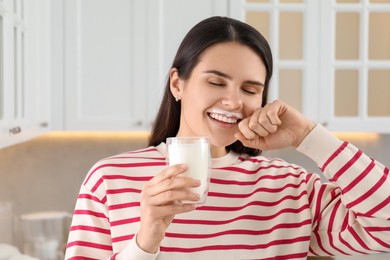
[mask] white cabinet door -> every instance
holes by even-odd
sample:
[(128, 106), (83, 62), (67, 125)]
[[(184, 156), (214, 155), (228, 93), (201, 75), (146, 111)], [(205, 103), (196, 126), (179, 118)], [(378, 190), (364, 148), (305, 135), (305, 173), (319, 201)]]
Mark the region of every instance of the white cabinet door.
[(1, 20), (0, 24), (1, 38), (0, 58), (1, 62), (0, 104), (0, 147), (2, 147), (30, 139), (46, 131), (49, 125), (49, 100), (48, 96), (49, 90), (49, 78), (50, 72), (48, 64), (48, 31), (46, 28), (49, 24), (49, 0), (34, 0), (30, 1), (14, 0), (15, 1), (5, 0), (0, 3), (0, 10)]
[[(68, 130), (149, 130), (156, 113), (170, 64), (180, 41), (188, 29), (202, 18), (213, 15), (227, 15), (227, 0), (193, 0), (189, 1), (173, 0), (81, 0), (67, 0), (62, 2), (64, 10), (64, 78), (63, 89), (64, 93), (63, 122), (57, 122), (57, 128)], [(61, 109), (54, 108), (54, 112), (61, 116)]]
[(390, 1), (254, 1), (230, 0), (230, 15), (236, 18), (250, 23), (261, 31), (269, 41), (274, 55), (274, 74), (270, 87), (270, 99), (279, 98), (285, 100), (310, 118), (325, 125), (332, 131), (349, 132), (367, 132), (390, 133), (390, 25)]
[(355, 131), (385, 133), (390, 133), (390, 1), (360, 1), (362, 3), (321, 1), (321, 19), (322, 43), (324, 47), (320, 57), (323, 65), (321, 72), (321, 95), (323, 102), (321, 108), (321, 121), (326, 123), (329, 129), (337, 131)]
[(65, 107), (64, 130), (126, 130), (141, 127), (144, 122), (146, 107), (146, 83), (149, 77), (145, 63), (147, 43), (145, 33), (145, 18), (137, 19), (139, 13), (144, 13), (143, 1), (113, 0), (103, 0), (99, 1), (91, 0), (67, 0), (62, 3), (65, 11), (64, 22), (64, 48), (65, 52), (64, 59), (65, 63), (64, 70), (64, 103)]
[(0, 147), (8, 146), (9, 140), (9, 128), (8, 124), (10, 112), (10, 108), (12, 108), (12, 102), (11, 102), (13, 98), (10, 94), (12, 93), (13, 84), (9, 69), (12, 61), (12, 57), (10, 52), (12, 45), (12, 18), (11, 20), (12, 15), (11, 2), (5, 0), (0, 3)]
[(318, 56), (320, 51), (320, 40), (318, 36), (319, 32), (318, 28), (319, 24), (319, 9), (320, 1), (254, 1), (230, 0), (230, 16), (237, 19), (245, 22), (251, 25), (261, 32), (268, 41), (272, 50), (274, 63), (273, 75), (270, 83), (269, 96), (268, 100), (282, 99), (305, 115), (313, 120), (318, 120), (319, 116), (319, 87), (318, 82), (320, 73)]

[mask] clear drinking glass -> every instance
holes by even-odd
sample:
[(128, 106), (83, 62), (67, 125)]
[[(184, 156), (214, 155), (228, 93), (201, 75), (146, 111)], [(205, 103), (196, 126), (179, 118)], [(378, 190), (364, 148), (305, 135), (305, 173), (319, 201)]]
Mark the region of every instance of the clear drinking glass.
[(191, 188), (196, 194), (197, 192), (200, 196), (200, 200), (195, 202), (193, 201), (181, 201), (184, 203), (194, 203), (198, 206), (203, 205), (206, 199), (209, 187), (211, 162), (209, 138), (205, 137), (171, 137), (166, 140), (168, 155), (168, 166), (184, 163), (188, 165), (188, 170), (183, 174), (189, 177), (200, 180), (201, 184), (199, 187)]
[(65, 212), (55, 211), (44, 211), (42, 212), (34, 212), (20, 216), (21, 226), (23, 237), (23, 252), (28, 255), (36, 257), (42, 260), (57, 260), (64, 259), (64, 253), (71, 215)]

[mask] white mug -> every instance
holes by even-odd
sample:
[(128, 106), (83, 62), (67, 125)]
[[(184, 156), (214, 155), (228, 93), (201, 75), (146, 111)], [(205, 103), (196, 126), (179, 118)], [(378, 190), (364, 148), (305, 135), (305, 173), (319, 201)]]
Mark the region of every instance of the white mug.
[(183, 175), (200, 180), (201, 183), (199, 187), (191, 188), (192, 191), (200, 195), (200, 200), (195, 202), (193, 201), (181, 201), (184, 203), (194, 203), (198, 206), (203, 205), (206, 199), (209, 187), (211, 162), (209, 138), (205, 137), (171, 137), (166, 140), (168, 155), (168, 165), (182, 164), (183, 163), (188, 165), (188, 169)]

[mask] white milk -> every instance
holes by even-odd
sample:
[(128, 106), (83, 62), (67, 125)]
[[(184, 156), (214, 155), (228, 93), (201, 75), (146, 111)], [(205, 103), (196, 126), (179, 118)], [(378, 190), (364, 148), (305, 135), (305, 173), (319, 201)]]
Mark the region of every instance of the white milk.
[[(184, 163), (188, 165), (188, 170), (183, 174), (192, 178), (200, 180), (201, 184), (200, 187), (192, 188), (193, 192), (198, 193), (201, 197), (199, 201), (195, 203), (201, 205), (205, 202), (208, 190), (211, 159), (210, 156), (210, 148), (209, 143), (207, 138), (182, 138), (167, 138), (168, 157), (169, 165), (172, 165)], [(194, 203), (194, 201), (182, 201), (185, 203)]]

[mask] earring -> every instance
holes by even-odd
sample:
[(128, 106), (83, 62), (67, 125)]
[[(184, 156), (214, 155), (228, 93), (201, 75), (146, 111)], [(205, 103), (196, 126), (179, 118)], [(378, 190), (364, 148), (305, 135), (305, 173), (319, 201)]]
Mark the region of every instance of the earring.
[(180, 99), (179, 100), (178, 96), (175, 96), (175, 100), (177, 103)]

